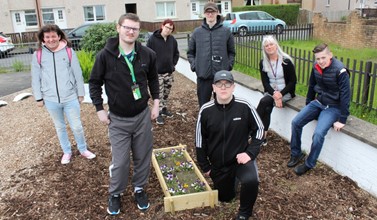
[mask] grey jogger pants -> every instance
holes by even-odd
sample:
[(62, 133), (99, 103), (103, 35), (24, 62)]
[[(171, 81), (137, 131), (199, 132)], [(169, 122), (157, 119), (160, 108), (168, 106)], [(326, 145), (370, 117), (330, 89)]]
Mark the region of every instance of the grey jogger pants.
[(120, 117), (115, 115), (110, 112), (109, 138), (111, 143), (112, 161), (109, 168), (110, 176), (109, 194), (119, 194), (123, 192), (127, 186), (130, 170), (130, 161), (133, 160), (133, 172), (132, 183), (133, 187), (142, 187), (147, 183), (150, 171), (151, 156), (153, 140), (152, 131), (152, 127), (149, 108), (147, 107), (143, 112), (133, 117)]

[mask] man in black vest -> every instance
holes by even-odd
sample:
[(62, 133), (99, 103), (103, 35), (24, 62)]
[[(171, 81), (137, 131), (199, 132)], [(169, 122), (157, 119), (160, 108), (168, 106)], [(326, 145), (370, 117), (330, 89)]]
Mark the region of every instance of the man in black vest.
[(344, 126), (349, 115), (350, 95), (350, 89), (349, 72), (342, 63), (333, 56), (327, 44), (318, 44), (313, 51), (315, 55), (315, 62), (312, 69), (306, 101), (306, 105), (296, 116), (292, 121), (291, 152), (291, 157), (287, 165), (289, 167), (294, 167), (306, 156), (302, 153), (301, 146), (301, 137), (303, 127), (308, 123), (314, 120), (318, 120), (312, 139), (313, 140), (310, 152), (304, 163), (294, 168), (296, 175), (301, 175), (314, 168), (322, 148), (328, 130), (333, 127), (335, 131), (340, 131)]

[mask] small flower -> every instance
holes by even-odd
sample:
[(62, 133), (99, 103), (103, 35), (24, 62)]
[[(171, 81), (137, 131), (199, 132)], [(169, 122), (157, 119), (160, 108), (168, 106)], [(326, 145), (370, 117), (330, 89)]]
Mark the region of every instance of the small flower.
[[(187, 161), (184, 156), (184, 149), (173, 149), (169, 152), (156, 152), (154, 157), (158, 158), (158, 162), (160, 165), (160, 169), (164, 177), (168, 190), (171, 195), (180, 195), (184, 194), (204, 191), (206, 190), (205, 183), (200, 181), (200, 179), (187, 180), (187, 175), (191, 176), (194, 169), (193, 161)], [(183, 178), (185, 182), (183, 184), (179, 178)]]
[(180, 166), (182, 169), (182, 170), (187, 171), (193, 170), (194, 168), (192, 162), (182, 162)]
[(164, 152), (157, 152), (156, 151), (155, 156), (158, 161), (165, 159), (163, 158), (166, 158), (166, 153)]

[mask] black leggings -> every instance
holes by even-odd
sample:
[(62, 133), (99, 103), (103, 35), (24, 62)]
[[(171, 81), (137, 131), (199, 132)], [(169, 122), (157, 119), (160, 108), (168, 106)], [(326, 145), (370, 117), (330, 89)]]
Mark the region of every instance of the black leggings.
[(257, 107), (257, 112), (259, 115), (263, 123), (265, 132), (266, 131), (268, 131), (270, 124), (271, 119), (271, 115), (274, 105), (274, 98), (269, 95), (265, 95), (260, 101)]
[(219, 170), (212, 170), (210, 175), (214, 184), (214, 188), (218, 190), (219, 196), (219, 200), (225, 202), (230, 202), (236, 196), (235, 187), (236, 177), (241, 184), (240, 197), (240, 201), (239, 214), (243, 216), (248, 216), (249, 218), (252, 214), (253, 207), (258, 195), (259, 181), (257, 165), (255, 159), (245, 164), (241, 164)]

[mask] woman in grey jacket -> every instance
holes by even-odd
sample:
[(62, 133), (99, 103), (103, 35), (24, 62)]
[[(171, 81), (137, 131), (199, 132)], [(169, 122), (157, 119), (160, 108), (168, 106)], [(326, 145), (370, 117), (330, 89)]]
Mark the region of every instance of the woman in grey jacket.
[(32, 89), (38, 107), (46, 107), (55, 125), (55, 128), (64, 154), (61, 160), (62, 165), (69, 163), (72, 155), (71, 145), (68, 137), (64, 115), (66, 116), (71, 128), (81, 155), (89, 160), (95, 158), (95, 154), (88, 150), (80, 117), (80, 104), (84, 98), (84, 85), (81, 68), (75, 52), (70, 48), (65, 48), (70, 46), (70, 42), (66, 38), (64, 32), (56, 25), (49, 24), (41, 28), (38, 34), (38, 39), (40, 48), (34, 53), (32, 60)]

